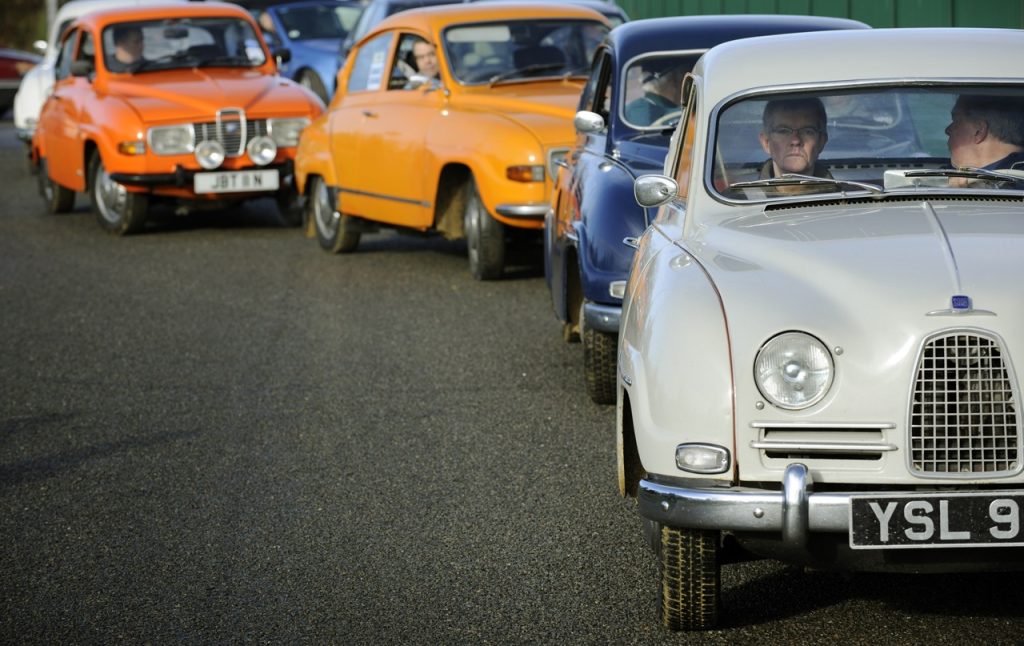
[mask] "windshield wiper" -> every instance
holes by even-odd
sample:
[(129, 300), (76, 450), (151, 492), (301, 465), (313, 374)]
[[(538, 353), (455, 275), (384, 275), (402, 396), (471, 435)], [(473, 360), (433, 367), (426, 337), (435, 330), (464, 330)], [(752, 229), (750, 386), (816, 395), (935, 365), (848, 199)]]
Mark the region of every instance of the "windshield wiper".
[(165, 66), (170, 67), (170, 64), (176, 64), (191, 60), (195, 60), (195, 56), (184, 52), (179, 52), (174, 54), (165, 56), (155, 59), (147, 59), (141, 58), (129, 66), (128, 72), (133, 74), (142, 71), (160, 68)]
[(564, 68), (564, 63), (547, 63), (543, 64), (536, 64), (523, 67), (502, 72), (493, 76), (489, 80), (489, 84), (492, 86), (498, 82), (509, 79), (515, 76), (529, 74), (546, 71), (558, 70)]
[(247, 67), (251, 66), (251, 62), (247, 57), (241, 56), (231, 56), (225, 55), (204, 59), (196, 63), (195, 67), (209, 67), (214, 66), (237, 67)]
[(788, 173), (777, 177), (751, 181), (734, 183), (729, 186), (730, 189), (735, 188), (767, 187), (780, 186), (792, 186), (796, 185), (807, 186), (832, 185), (839, 186), (853, 186), (877, 194), (883, 194), (885, 190), (872, 184), (855, 181), (811, 176), (792, 173)]
[(1019, 175), (972, 167), (953, 169), (931, 169), (907, 170), (902, 172), (904, 177), (954, 177), (970, 179), (977, 179), (1001, 182), (1009, 182), (1017, 184), (1024, 183), (1024, 175)]

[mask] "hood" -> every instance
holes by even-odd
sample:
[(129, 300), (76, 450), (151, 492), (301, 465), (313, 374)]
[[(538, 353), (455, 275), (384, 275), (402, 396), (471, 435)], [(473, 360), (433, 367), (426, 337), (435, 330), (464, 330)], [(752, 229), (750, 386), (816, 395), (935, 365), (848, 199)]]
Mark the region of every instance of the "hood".
[(521, 124), (535, 135), (538, 140), (546, 144), (569, 144), (574, 140), (575, 132), (572, 124), (579, 98), (580, 85), (571, 81), (557, 82), (508, 84), (462, 90), (457, 99), (453, 96), (452, 103), (461, 109), (491, 112)]
[[(1024, 224), (1019, 205), (1007, 201), (973, 202), (911, 200), (893, 203), (785, 208), (743, 216), (702, 230), (685, 246), (701, 260), (721, 295), (737, 359), (745, 363), (766, 338), (785, 330), (803, 330), (819, 337), (829, 347), (858, 347), (857, 361), (891, 366), (901, 352), (913, 354), (921, 337), (936, 330), (960, 326), (984, 327), (1006, 336), (1021, 336), (1015, 327), (1024, 316), (1024, 289), (1018, 277), (1024, 274)], [(953, 295), (968, 295), (976, 313), (956, 316), (949, 312)]]
[(207, 120), (222, 108), (240, 108), (248, 112), (274, 114), (310, 114), (312, 102), (304, 90), (291, 81), (278, 76), (271, 76), (251, 70), (199, 69), (184, 69), (140, 74), (126, 80), (112, 80), (107, 83), (106, 92), (124, 100), (149, 123)]

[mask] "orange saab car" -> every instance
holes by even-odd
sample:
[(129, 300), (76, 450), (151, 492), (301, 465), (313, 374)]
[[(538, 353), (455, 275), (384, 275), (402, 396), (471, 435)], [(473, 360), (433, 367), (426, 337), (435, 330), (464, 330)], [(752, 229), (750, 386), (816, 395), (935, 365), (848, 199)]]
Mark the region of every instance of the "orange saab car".
[(285, 221), (300, 225), (302, 214), (294, 184), (293, 162), (301, 130), (322, 112), (323, 104), (315, 95), (293, 82), (277, 76), (275, 63), (250, 15), (238, 6), (212, 2), (177, 4), (97, 12), (75, 20), (61, 38), (53, 93), (44, 105), (33, 140), (33, 158), (38, 161), (41, 192), (51, 213), (71, 210), (76, 191), (87, 192), (100, 225), (119, 235), (142, 229), (150, 200), (166, 200), (186, 209), (202, 205), (223, 206), (246, 198), (276, 195)]
[(480, 280), (500, 277), (505, 264), (506, 239), (519, 230), (539, 234), (548, 207), (553, 170), (575, 140), (572, 119), (593, 51), (609, 29), (608, 21), (596, 11), (564, 3), (528, 4), (471, 3), (409, 10), (383, 21), (356, 44), (339, 75), (338, 90), (327, 111), (304, 132), (296, 161), (296, 180), (306, 199), (307, 220), (323, 248), (332, 252), (354, 251), (362, 234), (383, 225), (422, 231), (436, 231), (451, 239), (466, 238), (472, 275)]

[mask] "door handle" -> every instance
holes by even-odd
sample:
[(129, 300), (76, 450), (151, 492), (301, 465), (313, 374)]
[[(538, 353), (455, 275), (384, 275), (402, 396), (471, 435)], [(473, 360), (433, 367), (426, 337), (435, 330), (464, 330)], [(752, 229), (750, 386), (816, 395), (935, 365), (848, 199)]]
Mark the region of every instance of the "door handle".
[(375, 112), (368, 110), (363, 110), (362, 113), (364, 117), (371, 118), (375, 118), (378, 116)]

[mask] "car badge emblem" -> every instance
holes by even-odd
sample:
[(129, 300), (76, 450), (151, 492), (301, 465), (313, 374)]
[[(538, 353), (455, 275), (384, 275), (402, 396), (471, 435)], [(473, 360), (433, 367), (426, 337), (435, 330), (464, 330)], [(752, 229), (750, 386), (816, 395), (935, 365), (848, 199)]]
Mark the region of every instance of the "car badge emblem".
[(956, 294), (950, 298), (950, 309), (934, 310), (927, 313), (926, 316), (950, 316), (973, 315), (996, 316), (994, 312), (986, 310), (980, 310), (974, 309), (972, 301), (968, 295)]
[(232, 135), (239, 133), (239, 124), (236, 122), (229, 122), (224, 124), (225, 132)]

